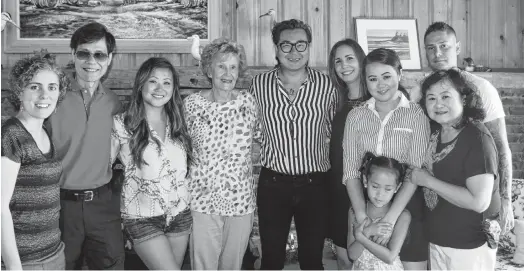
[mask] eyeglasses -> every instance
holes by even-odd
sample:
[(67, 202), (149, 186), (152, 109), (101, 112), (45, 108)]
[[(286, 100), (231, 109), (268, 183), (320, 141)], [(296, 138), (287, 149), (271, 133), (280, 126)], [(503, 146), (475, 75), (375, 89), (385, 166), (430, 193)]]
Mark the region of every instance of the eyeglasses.
[(308, 42), (306, 41), (299, 41), (295, 43), (285, 42), (280, 43), (279, 46), (282, 52), (287, 53), (291, 52), (293, 47), (295, 47), (296, 51), (299, 52), (305, 52), (308, 47)]
[(98, 62), (103, 62), (107, 61), (108, 57), (108, 54), (101, 52), (90, 53), (89, 51), (77, 51), (75, 54), (78, 59), (84, 61), (90, 60), (91, 56)]

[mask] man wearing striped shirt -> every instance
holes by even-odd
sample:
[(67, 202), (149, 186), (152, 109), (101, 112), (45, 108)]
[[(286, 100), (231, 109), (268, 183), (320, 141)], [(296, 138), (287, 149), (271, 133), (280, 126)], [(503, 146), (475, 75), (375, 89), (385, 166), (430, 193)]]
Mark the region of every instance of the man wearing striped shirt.
[(300, 244), (298, 248), (300, 269), (323, 269), (322, 258), (327, 216), (327, 199), (326, 172), (330, 169), (329, 152), (329, 140), (331, 133), (331, 123), (336, 111), (338, 96), (327, 75), (308, 67), (311, 30), (309, 26), (301, 21), (292, 19), (278, 23), (272, 28), (272, 35), (278, 64), (275, 69), (255, 76), (250, 90), (254, 96), (260, 109), (262, 131), (261, 160), (263, 167), (260, 174), (257, 197), (260, 233), (262, 249), (262, 262), (261, 269), (283, 269), (286, 251), (286, 244), (292, 216), (295, 222)]

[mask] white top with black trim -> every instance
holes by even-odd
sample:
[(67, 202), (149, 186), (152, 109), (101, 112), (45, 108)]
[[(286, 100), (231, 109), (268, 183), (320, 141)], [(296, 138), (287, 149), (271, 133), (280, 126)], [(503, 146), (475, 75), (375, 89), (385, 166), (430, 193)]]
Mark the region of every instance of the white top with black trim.
[(360, 107), (355, 108), (348, 114), (346, 122), (343, 144), (344, 158), (344, 174), (343, 181), (344, 185), (349, 179), (359, 179), (360, 174), (359, 171), (365, 153), (369, 151), (378, 156), (383, 156), (396, 159), (397, 161), (418, 167), (422, 165), (429, 140), (430, 132), (429, 121), (422, 109), (418, 104), (411, 102), (399, 91), (400, 101), (396, 108), (390, 111), (382, 121), (379, 115), (375, 108), (375, 99), (371, 98)]
[(291, 175), (297, 175), (315, 172), (325, 172), (330, 169), (329, 152), (329, 141), (331, 134), (331, 126), (338, 102), (338, 95), (328, 76), (321, 72), (307, 67), (308, 76), (297, 92), (294, 99), (290, 99), (278, 77), (278, 68), (255, 76), (252, 81), (250, 91), (254, 96), (259, 107), (262, 127), (261, 162), (263, 166), (278, 172)]

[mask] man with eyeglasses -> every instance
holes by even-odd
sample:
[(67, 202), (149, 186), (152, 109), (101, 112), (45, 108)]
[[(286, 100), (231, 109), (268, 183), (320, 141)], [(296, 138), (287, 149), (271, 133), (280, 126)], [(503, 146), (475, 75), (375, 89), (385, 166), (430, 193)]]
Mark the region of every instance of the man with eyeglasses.
[[(501, 206), (499, 220), (503, 235), (512, 229), (514, 225), (514, 215), (511, 201), (512, 181), (512, 159), (511, 152), (507, 138), (504, 109), (497, 89), (487, 80), (465, 71), (460, 71), (476, 88), (476, 90), (481, 98), (486, 116), (484, 120), (484, 124), (490, 132), (493, 138), (498, 151), (498, 158), (499, 162), (498, 169), (499, 189), (501, 200)], [(430, 68), (434, 71), (442, 70), (457, 69), (457, 59), (460, 52), (460, 42), (457, 40), (456, 33), (451, 26), (443, 22), (435, 22), (428, 27), (424, 35), (424, 40), (426, 55)], [(453, 242), (457, 243), (457, 247), (461, 247), (463, 240), (453, 240)], [(453, 256), (460, 258), (459, 254)], [(435, 228), (439, 225), (431, 225)], [(441, 222), (446, 223), (444, 218)], [(433, 258), (431, 261), (436, 262)]]
[(112, 171), (110, 161), (110, 137), (112, 129), (113, 116), (121, 110), (121, 104), (116, 94), (102, 85), (100, 81), (107, 71), (116, 47), (114, 36), (100, 23), (89, 23), (76, 30), (71, 39), (70, 45), (74, 62), (74, 70), (71, 80), (71, 87), (60, 106), (46, 124), (51, 131), (53, 142), (62, 161), (63, 171), (60, 181), (61, 195), (60, 227), (62, 232), (62, 239), (65, 244), (66, 269), (82, 269), (85, 260), (89, 269), (124, 269), (124, 261), (123, 238), (121, 229), (119, 195), (113, 192), (109, 183), (112, 177)]
[(276, 24), (271, 31), (278, 64), (276, 69), (254, 76), (250, 90), (256, 100), (260, 110), (262, 132), (261, 155), (262, 169), (259, 176), (257, 199), (261, 245), (261, 269), (283, 269), (286, 256), (286, 244), (292, 218), (294, 217), (298, 238), (298, 256), (301, 269), (323, 269), (322, 260), (327, 217), (327, 179), (326, 172), (330, 169), (329, 152), (329, 139), (331, 135), (331, 125), (338, 102), (338, 95), (328, 76), (318, 71), (308, 67), (309, 53), (312, 36), (310, 27), (302, 21), (292, 19)]

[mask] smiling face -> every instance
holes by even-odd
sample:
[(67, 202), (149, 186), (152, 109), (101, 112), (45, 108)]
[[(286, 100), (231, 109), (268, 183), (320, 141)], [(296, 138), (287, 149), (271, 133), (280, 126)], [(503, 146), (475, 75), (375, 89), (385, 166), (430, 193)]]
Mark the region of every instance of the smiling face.
[[(74, 61), (76, 74), (76, 78), (80, 83), (85, 82), (92, 82), (97, 83), (104, 75), (107, 71), (112, 59), (112, 54), (108, 54), (107, 47), (105, 39), (101, 39), (97, 41), (92, 43), (79, 44), (75, 52), (72, 52)], [(105, 55), (107, 56), (105, 60), (96, 59), (94, 56), (98, 53), (100, 55)], [(81, 52), (80, 56), (84, 53), (90, 53), (91, 55), (86, 59), (82, 59), (79, 56), (79, 52)]]
[(284, 53), (279, 46), (283, 43), (290, 43), (295, 44), (300, 41), (307, 43), (307, 35), (305, 30), (301, 29), (288, 29), (281, 32), (280, 37), (278, 44), (275, 48), (276, 57), (277, 57), (280, 63), (281, 68), (284, 69), (295, 71), (305, 68), (309, 60), (309, 52), (310, 48), (309, 43), (306, 49), (302, 52), (298, 52), (294, 45), (290, 52)]
[(24, 88), (20, 98), (22, 108), (21, 112), (26, 117), (30, 117), (40, 119), (45, 119), (52, 114), (56, 107), (60, 92), (59, 89), (59, 78), (57, 74), (50, 70), (41, 70), (36, 73), (28, 84)]
[(208, 74), (212, 81), (213, 88), (219, 90), (226, 91), (234, 90), (239, 73), (239, 59), (237, 55), (229, 53), (225, 54), (219, 54), (214, 57)]
[(437, 31), (431, 33), (427, 35), (424, 41), (425, 47), (426, 56), (429, 65), (433, 71), (440, 70), (447, 70), (454, 67), (457, 67), (457, 57), (460, 52), (460, 43), (456, 41), (456, 37), (452, 33), (448, 33), (445, 31)]
[(335, 69), (337, 76), (343, 80), (347, 84), (353, 82), (359, 78), (360, 74), (360, 64), (352, 47), (345, 45), (343, 45), (336, 49), (334, 64), (335, 62)]
[(173, 94), (174, 87), (173, 82), (173, 75), (169, 69), (165, 68), (158, 68), (154, 69), (142, 88), (142, 95), (144, 102), (146, 106), (155, 107), (162, 107), (172, 98)]
[(370, 202), (377, 208), (383, 207), (389, 203), (396, 192), (400, 188), (400, 184), (397, 184), (397, 180), (398, 178), (397, 174), (394, 170), (380, 167), (373, 165), (370, 169), (371, 174), (367, 180), (367, 191)]
[(462, 117), (464, 108), (463, 103), (463, 99), (459, 93), (451, 83), (450, 81), (446, 79), (438, 82), (431, 86), (426, 93), (425, 98), (426, 108), (430, 118), (443, 126), (450, 126), (454, 125), (460, 121)]
[(392, 66), (380, 63), (374, 62), (373, 63), (367, 64), (365, 68), (366, 70), (366, 81), (367, 87), (371, 95), (379, 102), (385, 103), (392, 102), (398, 96), (396, 96), (398, 89), (400, 77), (396, 70)]

